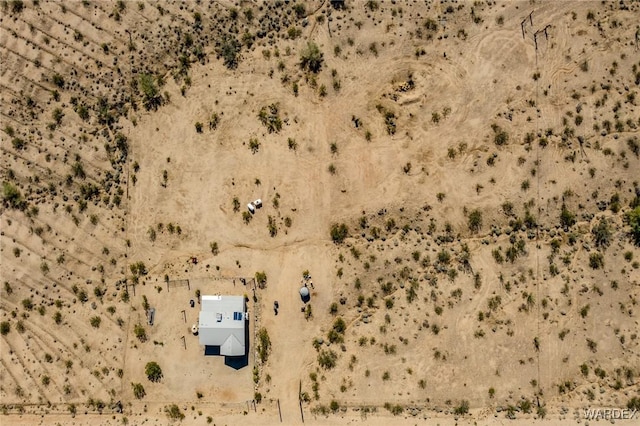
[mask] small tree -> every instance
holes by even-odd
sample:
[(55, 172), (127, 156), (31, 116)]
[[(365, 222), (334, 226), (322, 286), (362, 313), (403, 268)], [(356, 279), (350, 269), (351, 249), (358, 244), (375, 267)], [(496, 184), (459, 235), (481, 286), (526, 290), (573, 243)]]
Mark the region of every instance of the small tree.
[(142, 399), (146, 394), (145, 390), (142, 384), (140, 383), (131, 383), (132, 387), (133, 393), (136, 399)]
[(631, 229), (631, 235), (633, 239), (636, 246), (640, 246), (640, 205), (631, 211), (626, 214), (626, 219)]
[(216, 242), (211, 242), (210, 245), (211, 253), (215, 256), (217, 256), (219, 254), (219, 250), (218, 243)]
[(333, 368), (336, 364), (337, 359), (337, 355), (334, 351), (330, 350), (323, 350), (318, 353), (317, 361), (319, 365), (323, 368), (328, 370)]
[(95, 328), (99, 328), (101, 323), (101, 319), (99, 316), (95, 316), (91, 318), (90, 321), (91, 326)]
[(12, 184), (8, 182), (3, 182), (3, 202), (6, 207), (23, 210), (26, 208), (26, 202), (23, 200), (22, 195), (18, 189)]
[(147, 339), (146, 331), (144, 327), (140, 324), (139, 323), (135, 325), (134, 329), (134, 333), (136, 337), (141, 342), (145, 342)]
[(330, 233), (333, 241), (338, 244), (342, 243), (344, 240), (348, 235), (348, 230), (347, 226), (343, 223), (341, 224), (337, 224), (337, 223), (332, 225)]
[(300, 65), (302, 69), (315, 73), (319, 72), (322, 66), (323, 60), (323, 54), (320, 50), (318, 46), (313, 42), (309, 41), (306, 46), (302, 51), (300, 55)]
[(263, 271), (259, 271), (255, 273), (255, 279), (258, 285), (262, 288), (264, 288), (266, 286), (267, 280), (267, 276), (265, 272)]
[(475, 209), (469, 214), (468, 219), (468, 226), (471, 231), (475, 233), (479, 231), (482, 226), (482, 213), (477, 209)]
[(609, 246), (612, 233), (608, 221), (602, 217), (598, 223), (592, 230), (592, 233), (596, 247), (601, 248), (605, 248)]
[(0, 334), (3, 336), (7, 335), (10, 332), (11, 328), (10, 324), (8, 321), (4, 321), (0, 323)]
[(154, 382), (158, 382), (162, 379), (163, 375), (162, 371), (159, 365), (155, 362), (148, 362), (145, 367), (145, 373), (150, 381)]
[(156, 110), (162, 103), (162, 97), (159, 93), (159, 90), (153, 75), (144, 73), (140, 75), (138, 83), (139, 88), (142, 93), (144, 107), (148, 110)]
[(564, 229), (568, 229), (576, 223), (576, 218), (574, 214), (570, 211), (568, 209), (564, 203), (563, 204), (561, 209), (560, 220), (560, 224)]
[(262, 327), (258, 333), (258, 338), (259, 342), (257, 348), (259, 357), (262, 363), (265, 363), (267, 360), (271, 350), (271, 343), (269, 335), (266, 328)]
[(174, 420), (182, 420), (186, 417), (185, 416), (181, 411), (179, 407), (175, 404), (171, 405), (167, 406), (166, 405), (164, 410), (169, 419)]
[(469, 402), (465, 400), (461, 400), (461, 404), (454, 408), (454, 414), (459, 415), (463, 415), (468, 413), (469, 409)]
[(229, 69), (233, 69), (237, 68), (240, 50), (241, 50), (241, 45), (239, 41), (233, 36), (226, 36), (220, 44), (216, 51), (219, 57), (221, 57), (225, 66)]

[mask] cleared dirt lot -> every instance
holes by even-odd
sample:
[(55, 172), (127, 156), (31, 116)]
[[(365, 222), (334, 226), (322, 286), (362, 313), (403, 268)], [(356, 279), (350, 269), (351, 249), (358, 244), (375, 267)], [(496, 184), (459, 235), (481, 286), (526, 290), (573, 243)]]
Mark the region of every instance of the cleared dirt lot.
[[(345, 10), (326, 2), (30, 2), (4, 2), (0, 24), (2, 149), (1, 274), (2, 361), (0, 399), (10, 424), (100, 423), (163, 424), (179, 420), (189, 424), (234, 424), (309, 423), (322, 424), (431, 422), (445, 424), (584, 420), (585, 407), (635, 407), (639, 400), (638, 279), (640, 255), (631, 224), (639, 203), (639, 160), (637, 3), (555, 2), (347, 1)], [(246, 367), (234, 370), (222, 357), (206, 356), (189, 329), (199, 314), (196, 293), (244, 295), (248, 298), (250, 349)], [(304, 270), (312, 275), (311, 300), (304, 304), (299, 293)], [(153, 384), (144, 373), (150, 360), (162, 366), (163, 380)], [(143, 295), (156, 312), (154, 326), (147, 326)], [(265, 288), (251, 288), (256, 272), (266, 274)], [(251, 215), (245, 205), (259, 197), (264, 206)], [(146, 342), (135, 337), (137, 324), (145, 327)], [(303, 65), (315, 55), (319, 68)]]

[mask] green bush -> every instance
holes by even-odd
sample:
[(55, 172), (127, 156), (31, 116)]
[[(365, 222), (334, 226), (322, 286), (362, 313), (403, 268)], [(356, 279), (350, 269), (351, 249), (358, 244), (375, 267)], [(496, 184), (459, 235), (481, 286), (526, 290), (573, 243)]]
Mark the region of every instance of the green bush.
[(465, 400), (463, 400), (458, 406), (454, 408), (453, 412), (457, 415), (463, 415), (468, 413), (469, 409), (469, 402)]
[(262, 327), (258, 332), (258, 346), (257, 348), (259, 357), (262, 363), (265, 363), (268, 359), (271, 349), (271, 343), (269, 335), (266, 328)]
[(612, 233), (608, 221), (602, 217), (598, 223), (592, 230), (592, 233), (596, 247), (605, 248), (609, 246), (611, 239)]
[(241, 50), (241, 44), (235, 37), (231, 36), (226, 36), (223, 40), (217, 50), (218, 57), (221, 57), (225, 66), (229, 69), (233, 69), (237, 68), (240, 50)]
[(479, 231), (482, 226), (482, 213), (477, 209), (476, 209), (471, 212), (470, 213), (468, 217), (468, 226), (471, 231), (475, 233)]
[(560, 220), (560, 224), (564, 229), (568, 229), (576, 223), (576, 218), (574, 214), (570, 211), (568, 209), (564, 203), (563, 204), (561, 209)]
[(313, 42), (309, 41), (306, 46), (302, 51), (300, 55), (300, 65), (302, 69), (315, 73), (319, 72), (322, 66), (323, 62), (323, 54), (320, 50), (318, 46)]
[(133, 392), (136, 399), (142, 399), (146, 394), (145, 390), (142, 384), (140, 383), (131, 383)]
[(163, 375), (161, 368), (156, 362), (148, 362), (145, 367), (145, 373), (150, 381), (154, 382), (158, 382), (162, 379)]
[(26, 202), (24, 201), (20, 192), (16, 187), (16, 186), (8, 182), (3, 182), (3, 201), (4, 205), (10, 208), (18, 209), (23, 210), (26, 208)]
[(323, 368), (328, 370), (334, 368), (336, 364), (337, 360), (337, 355), (334, 351), (330, 350), (322, 350), (318, 355), (317, 359), (319, 365)]
[(138, 324), (135, 325), (134, 329), (134, 333), (136, 337), (141, 342), (145, 342), (147, 339), (146, 331), (142, 325), (138, 323)]
[(330, 233), (333, 241), (334, 242), (339, 244), (343, 242), (344, 240), (348, 235), (348, 230), (347, 226), (343, 223), (341, 224), (337, 224), (337, 223), (332, 225)]
[(182, 420), (186, 417), (185, 416), (181, 411), (179, 407), (175, 404), (173, 404), (169, 406), (166, 406), (164, 410), (169, 419), (174, 420)]
[(640, 205), (631, 211), (626, 214), (626, 219), (631, 229), (631, 235), (633, 239), (636, 246), (640, 246)]

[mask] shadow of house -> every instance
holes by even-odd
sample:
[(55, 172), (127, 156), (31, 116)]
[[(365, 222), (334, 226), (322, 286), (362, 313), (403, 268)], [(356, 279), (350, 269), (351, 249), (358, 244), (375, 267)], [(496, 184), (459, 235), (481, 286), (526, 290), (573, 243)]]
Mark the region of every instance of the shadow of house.
[(205, 356), (214, 355), (225, 356), (225, 365), (238, 369), (248, 365), (249, 343), (249, 331), (245, 300), (243, 296), (206, 296), (202, 297), (198, 331), (199, 341), (205, 348), (204, 352)]

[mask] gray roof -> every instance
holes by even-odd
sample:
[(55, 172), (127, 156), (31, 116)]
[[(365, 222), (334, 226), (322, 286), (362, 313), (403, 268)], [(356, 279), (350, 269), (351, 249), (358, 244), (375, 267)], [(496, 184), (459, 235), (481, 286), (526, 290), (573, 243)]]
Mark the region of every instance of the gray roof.
[(246, 321), (244, 296), (217, 296), (205, 295), (201, 297), (201, 311), (199, 317), (199, 341), (201, 345), (210, 346), (220, 346), (220, 355), (229, 356), (241, 356), (245, 354), (245, 326)]

